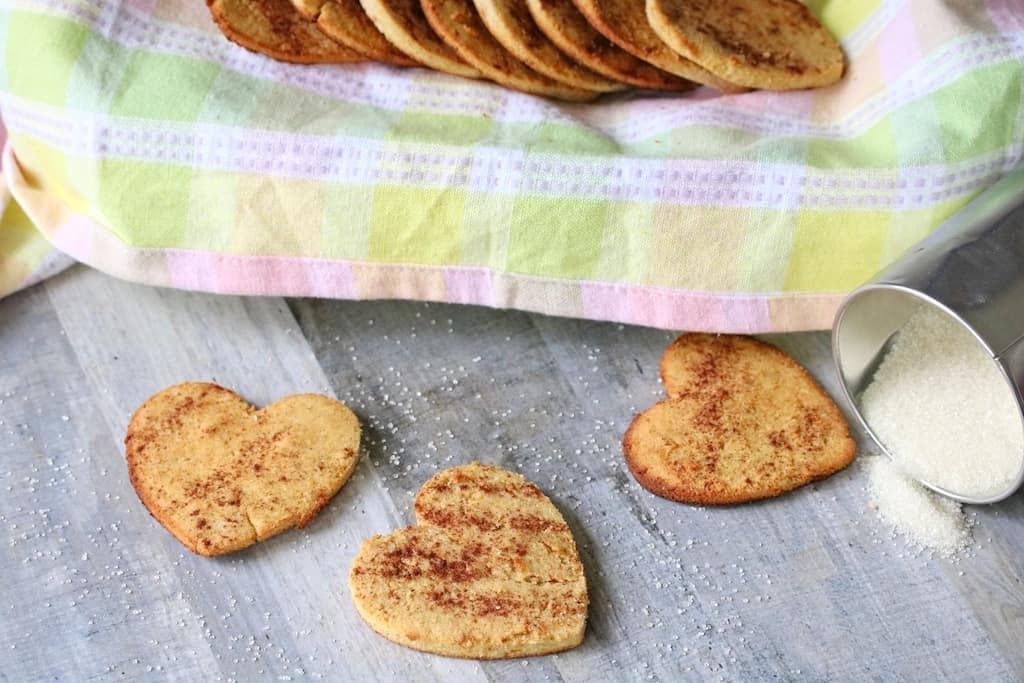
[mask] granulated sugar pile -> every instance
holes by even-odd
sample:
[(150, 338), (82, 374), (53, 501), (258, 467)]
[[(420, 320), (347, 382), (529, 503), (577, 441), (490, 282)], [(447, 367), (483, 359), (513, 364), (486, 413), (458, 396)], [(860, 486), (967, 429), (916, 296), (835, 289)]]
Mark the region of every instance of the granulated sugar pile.
[(903, 470), (912, 476), (961, 495), (981, 498), (1004, 491), (1019, 473), (1024, 455), (1024, 435), (1018, 408), (1006, 380), (969, 331), (950, 318), (930, 308), (921, 307), (904, 325), (860, 401), (862, 414)]
[(929, 490), (905, 474), (885, 456), (877, 456), (866, 459), (869, 472), (871, 502), (882, 518), (915, 545), (931, 549), (945, 556), (949, 556), (966, 547), (970, 535), (968, 522), (958, 502), (939, 495)]

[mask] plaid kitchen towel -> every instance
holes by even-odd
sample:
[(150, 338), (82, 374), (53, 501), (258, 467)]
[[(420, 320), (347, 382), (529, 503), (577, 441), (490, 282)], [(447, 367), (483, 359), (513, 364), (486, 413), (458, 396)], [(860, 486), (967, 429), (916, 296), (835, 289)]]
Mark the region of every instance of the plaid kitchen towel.
[(433, 72), (376, 65), (298, 66), (279, 63), (236, 47), (218, 34), (199, 0), (0, 0), (0, 114), (8, 130), (2, 177), (10, 194), (0, 226), (0, 289), (11, 291), (55, 267), (51, 248), (119, 277), (157, 285), (225, 293), (353, 298), (405, 298), (470, 303), (679, 329), (756, 332), (827, 328), (840, 298), (1021, 162), (1024, 134), (1021, 79), (1024, 56), (1024, 14), (1019, 0), (815, 0), (810, 7), (840, 39), (851, 64), (841, 84), (819, 91), (722, 95), (705, 89), (681, 96), (635, 94), (607, 97), (595, 104), (563, 104)]

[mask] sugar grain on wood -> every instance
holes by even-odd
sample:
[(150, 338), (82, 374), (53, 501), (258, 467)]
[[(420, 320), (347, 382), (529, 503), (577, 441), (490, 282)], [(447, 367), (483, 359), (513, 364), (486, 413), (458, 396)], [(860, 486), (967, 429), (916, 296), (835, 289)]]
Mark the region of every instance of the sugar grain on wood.
[(861, 409), (868, 423), (904, 471), (916, 478), (964, 496), (983, 497), (1004, 491), (1018, 474), (1024, 459), (1024, 431), (1012, 390), (994, 362), (969, 331), (950, 318), (930, 308), (920, 308), (901, 329), (870, 384), (860, 397)]

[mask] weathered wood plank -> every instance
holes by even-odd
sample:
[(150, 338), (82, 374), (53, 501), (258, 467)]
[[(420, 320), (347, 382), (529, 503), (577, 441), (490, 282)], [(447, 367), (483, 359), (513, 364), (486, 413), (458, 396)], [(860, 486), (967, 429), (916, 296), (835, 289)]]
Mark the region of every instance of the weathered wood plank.
[[(773, 502), (722, 509), (691, 508), (654, 497), (635, 484), (622, 460), (620, 438), (633, 415), (662, 397), (656, 365), (671, 333), (475, 308), (392, 302), (363, 303), (215, 297), (133, 286), (80, 268), (0, 304), (0, 506), (5, 581), (0, 583), (0, 680), (44, 678), (297, 679), (493, 680), (884, 679), (960, 678), (1013, 681), (1024, 673), (1023, 498), (979, 511), (974, 550), (953, 564), (910, 550), (878, 523), (868, 504), (861, 466)], [(344, 583), (360, 540), (411, 522), (414, 493), (434, 471), (477, 458), (518, 470), (542, 487), (562, 510), (577, 536), (592, 598), (587, 636), (581, 648), (555, 656), (508, 662), (462, 662), (411, 652), (375, 635), (358, 620)], [(209, 561), (187, 553), (147, 515), (126, 479), (121, 441), (130, 412), (153, 391), (184, 379), (218, 380), (260, 404), (295, 391), (331, 391), (361, 414), (366, 448), (357, 475), (306, 531), (292, 531), (232, 557)], [(825, 334), (771, 336), (836, 395)]]
[[(450, 427), (458, 438), (431, 458), (431, 443), (441, 432), (420, 422), (414, 400), (395, 410), (381, 409), (375, 420), (395, 425), (386, 450), (403, 455), (376, 463), (402, 486), (399, 496), (408, 502), (420, 482), (455, 448), (467, 455), (515, 466), (543, 486), (568, 513), (594, 576), (595, 604), (585, 646), (556, 659), (560, 674), (572, 679), (616, 673), (631, 679), (648, 675), (671, 680), (682, 674), (721, 674), (727, 677), (810, 676), (871, 677), (871, 657), (882, 657), (886, 670), (896, 675), (965, 675), (981, 669), (1006, 677), (1009, 672), (977, 623), (964, 623), (963, 609), (936, 562), (923, 558), (894, 562), (876, 554), (885, 532), (866, 516), (866, 498), (857, 469), (778, 501), (740, 508), (701, 511), (654, 498), (633, 483), (622, 463), (619, 439), (632, 414), (662, 396), (655, 378), (657, 363), (669, 333), (465, 308), (400, 304), (341, 307), (323, 301), (298, 304), (299, 319), (325, 364), (339, 350), (399, 371), (404, 388), (419, 387), (423, 395), (452, 397)], [(826, 335), (775, 338), (830, 384)], [(898, 588), (907, 605), (928, 604), (906, 625), (881, 597)], [(935, 624), (974, 653), (965, 658), (948, 656), (948, 643), (933, 636)], [(895, 621), (888, 642), (863, 624)], [(516, 675), (504, 665), (487, 664), (496, 677)], [(906, 648), (897, 659), (888, 655), (893, 645)], [(377, 332), (371, 343), (361, 332), (371, 327)], [(780, 613), (799, 627), (779, 625)], [(479, 428), (464, 430), (466, 415)]]
[[(187, 603), (174, 598), (185, 588), (174, 566), (178, 553), (169, 558), (156, 544), (141, 543), (137, 554), (129, 547), (138, 541), (137, 527), (149, 524), (130, 491), (124, 487), (116, 460), (119, 444), (111, 437), (93, 392), (77, 363), (44, 289), (34, 288), (2, 302), (4, 324), (0, 325), (0, 397), (0, 479), (5, 484), (0, 519), (4, 532), (3, 563), (0, 676), (11, 681), (42, 679), (69, 680), (77, 673), (82, 678), (157, 672), (170, 678), (193, 676), (216, 669), (216, 658)], [(166, 635), (194, 628), (194, 638), (185, 633), (170, 640)]]
[[(105, 538), (98, 543), (68, 531), (61, 563), (40, 565), (60, 582), (85, 580), (87, 586), (107, 578), (116, 586), (93, 590), (88, 608), (77, 605), (73, 612), (113, 613), (115, 620), (103, 641), (93, 634), (89, 657), (60, 671), (66, 679), (120, 672), (131, 677), (145, 674), (156, 658), (192, 657), (188, 665), (158, 673), (197, 681), (217, 674), (225, 679), (252, 680), (266, 676), (335, 678), (342, 672), (357, 679), (406, 678), (474, 680), (483, 676), (478, 663), (424, 657), (390, 645), (370, 633), (353, 609), (345, 583), (351, 557), (366, 536), (393, 528), (399, 519), (374, 470), (365, 461), (340, 495), (308, 529), (282, 535), (229, 558), (210, 560), (192, 556), (149, 518), (128, 484), (120, 441), (131, 411), (147, 396), (165, 385), (188, 379), (213, 380), (235, 388), (260, 404), (288, 393), (325, 390), (328, 384), (283, 301), (210, 297), (134, 286), (83, 269), (49, 281), (45, 287), (76, 361), (51, 365), (60, 372), (40, 374), (44, 384), (33, 392), (40, 397), (63, 385), (71, 392), (91, 394), (92, 415), (75, 413), (74, 423), (87, 419), (108, 428), (103, 442), (79, 447), (96, 472), (102, 472), (102, 501), (91, 522)], [(52, 508), (76, 503), (57, 487), (38, 503)], [(83, 638), (56, 628), (58, 640)], [(97, 478), (91, 477), (81, 495), (88, 497)], [(23, 338), (7, 346), (30, 349)]]

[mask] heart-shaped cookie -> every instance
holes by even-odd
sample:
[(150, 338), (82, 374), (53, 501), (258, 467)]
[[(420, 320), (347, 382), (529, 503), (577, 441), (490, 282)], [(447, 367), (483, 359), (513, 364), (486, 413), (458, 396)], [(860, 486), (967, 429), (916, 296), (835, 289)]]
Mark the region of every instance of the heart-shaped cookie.
[(417, 525), (364, 541), (350, 571), (349, 584), (358, 612), (374, 630), (393, 641), (420, 650), (455, 657), (494, 659), (559, 652), (578, 645), (583, 638), (588, 600), (583, 570), (570, 529), (554, 505), (537, 487), (520, 476), (497, 467), (474, 463), (440, 472), (424, 484), (415, 501)]
[(258, 411), (234, 392), (214, 384), (189, 382), (167, 388), (148, 399), (134, 414), (128, 427), (125, 443), (129, 475), (136, 492), (151, 514), (189, 549), (204, 556), (218, 555), (241, 549), (295, 526), (304, 527), (349, 478), (358, 458), (360, 428), (356, 416), (343, 404), (324, 396), (309, 394), (288, 396)]
[(685, 334), (668, 347), (661, 361), (661, 377), (668, 397), (634, 418), (624, 437), (625, 460), (636, 479), (651, 492), (673, 500), (704, 505), (743, 503), (776, 496), (841, 470), (853, 461), (856, 445), (838, 408), (800, 365), (777, 348), (746, 336)]

